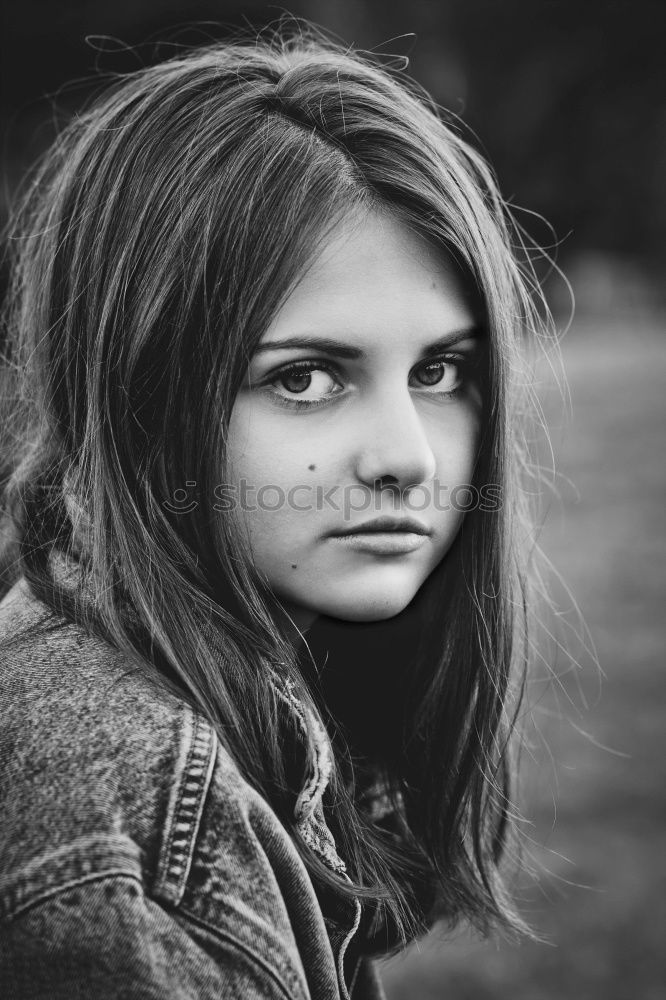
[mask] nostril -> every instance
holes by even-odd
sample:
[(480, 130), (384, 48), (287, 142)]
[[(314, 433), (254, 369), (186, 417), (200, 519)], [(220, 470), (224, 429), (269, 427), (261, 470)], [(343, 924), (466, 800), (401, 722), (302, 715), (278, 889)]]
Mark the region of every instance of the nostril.
[(379, 478), (374, 481), (374, 489), (380, 492), (392, 492), (399, 496), (401, 491), (397, 478), (393, 476), (385, 476)]

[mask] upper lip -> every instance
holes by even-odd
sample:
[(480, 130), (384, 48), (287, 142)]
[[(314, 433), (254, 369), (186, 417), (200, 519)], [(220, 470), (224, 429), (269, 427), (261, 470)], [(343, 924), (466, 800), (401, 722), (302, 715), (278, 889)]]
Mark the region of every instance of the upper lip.
[(345, 530), (332, 532), (336, 535), (345, 535), (367, 533), (390, 532), (409, 532), (424, 535), (431, 534), (430, 530), (421, 522), (416, 519), (407, 517), (397, 517), (382, 516)]

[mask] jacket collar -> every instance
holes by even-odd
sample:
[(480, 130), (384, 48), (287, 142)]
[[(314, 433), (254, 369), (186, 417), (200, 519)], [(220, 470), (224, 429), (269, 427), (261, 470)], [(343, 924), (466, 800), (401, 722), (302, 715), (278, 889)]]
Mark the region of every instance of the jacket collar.
[[(329, 783), (333, 765), (333, 752), (329, 736), (318, 717), (298, 698), (292, 679), (280, 674), (275, 667), (268, 675), (277, 695), (292, 716), (299, 739), (308, 748), (309, 772), (302, 788), (297, 797), (294, 812), (296, 826), (302, 838), (330, 869), (340, 874), (346, 874), (346, 866), (338, 854), (334, 839), (326, 824), (323, 809), (323, 797)], [(80, 560), (55, 549), (51, 555), (50, 564), (56, 582), (68, 589), (85, 587), (84, 577)], [(82, 543), (80, 512), (72, 497), (69, 512), (75, 526), (76, 552), (79, 556), (86, 549)]]
[(321, 722), (307, 706), (298, 698), (291, 680), (273, 671), (271, 679), (277, 694), (292, 714), (302, 741), (311, 748), (310, 758), (310, 773), (298, 796), (295, 807), (295, 818), (297, 827), (303, 839), (324, 861), (332, 870), (345, 875), (347, 867), (337, 853), (335, 842), (326, 824), (323, 811), (323, 796), (328, 786), (333, 765), (332, 749), (329, 737)]

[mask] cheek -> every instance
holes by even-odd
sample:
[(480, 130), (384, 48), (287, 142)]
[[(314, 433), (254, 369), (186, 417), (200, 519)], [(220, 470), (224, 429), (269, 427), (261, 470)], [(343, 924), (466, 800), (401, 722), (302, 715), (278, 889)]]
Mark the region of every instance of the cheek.
[(436, 458), (438, 478), (442, 481), (451, 480), (450, 485), (468, 484), (472, 481), (480, 440), (481, 427), (480, 406), (475, 400), (470, 400), (451, 413), (446, 421), (438, 425), (431, 439)]
[(305, 448), (296, 436), (287, 437), (279, 419), (265, 414), (250, 401), (239, 398), (232, 412), (227, 440), (226, 480), (233, 489), (237, 501), (233, 514), (243, 526), (246, 539), (258, 569), (268, 570), (277, 560), (280, 564), (299, 542), (306, 528), (308, 514), (296, 508), (311, 496), (298, 491), (299, 486), (313, 487), (321, 464), (313, 449)]
[(227, 438), (227, 467), (229, 481), (237, 483), (242, 477), (255, 489), (271, 485), (287, 490), (298, 483), (307, 483), (312, 474), (308, 469), (308, 464), (319, 464), (317, 456), (303, 446), (300, 435), (292, 434), (287, 435), (282, 421), (274, 414), (264, 412), (263, 407), (239, 396), (232, 411)]
[(255, 406), (241, 395), (237, 398), (232, 411), (227, 436), (227, 477), (230, 483), (237, 486), (242, 478), (253, 483), (259, 470), (263, 470), (264, 478), (268, 470), (265, 463), (271, 456), (271, 426), (261, 426), (262, 421), (258, 419)]

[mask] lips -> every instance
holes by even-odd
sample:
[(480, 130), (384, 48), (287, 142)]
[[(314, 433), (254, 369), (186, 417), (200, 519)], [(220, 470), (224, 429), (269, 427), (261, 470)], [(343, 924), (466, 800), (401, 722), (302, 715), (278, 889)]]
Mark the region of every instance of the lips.
[(363, 523), (347, 530), (332, 532), (336, 537), (383, 533), (408, 533), (422, 535), (428, 535), (432, 532), (421, 522), (413, 518), (402, 517), (398, 518), (384, 516)]

